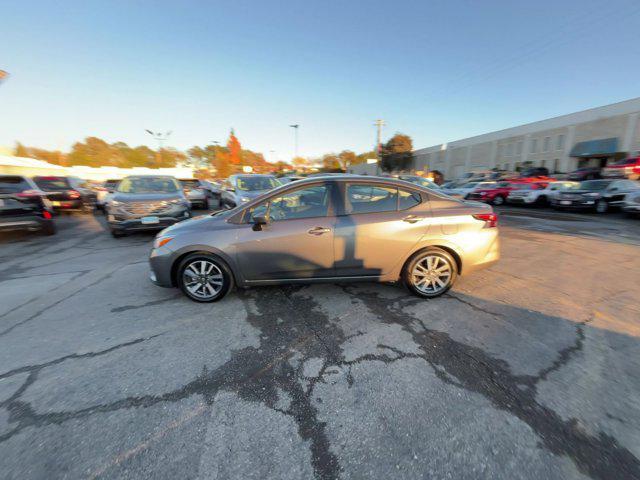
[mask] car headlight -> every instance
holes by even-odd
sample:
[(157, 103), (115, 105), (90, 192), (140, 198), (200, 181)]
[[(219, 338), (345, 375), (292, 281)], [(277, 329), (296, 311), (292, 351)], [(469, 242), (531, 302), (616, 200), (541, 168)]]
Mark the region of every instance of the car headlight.
[(161, 247), (172, 241), (174, 237), (170, 236), (158, 236), (154, 241), (154, 248), (156, 249)]
[(249, 202), (250, 200), (250, 198), (248, 197), (240, 197), (240, 201), (243, 202)]

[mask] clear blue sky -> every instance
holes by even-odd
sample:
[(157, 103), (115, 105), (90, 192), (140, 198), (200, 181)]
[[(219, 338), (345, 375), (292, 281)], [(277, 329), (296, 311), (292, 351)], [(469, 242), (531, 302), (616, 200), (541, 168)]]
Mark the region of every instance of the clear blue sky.
[(27, 145), (67, 149), (74, 141), (91, 135), (135, 145), (152, 142), (143, 129), (173, 130), (169, 144), (182, 149), (216, 140), (223, 142), (233, 126), (244, 147), (289, 160), (293, 152), (293, 133), (288, 124), (300, 123), (300, 152), (307, 157), (341, 149), (367, 150), (374, 144), (374, 119), (383, 118), (387, 123), (385, 137), (399, 130), (412, 136), (416, 148), (640, 96), (639, 0), (566, 0), (548, 1), (476, 0), (356, 1), (341, 0), (273, 1), (80, 1), (40, 2), (6, 0), (1, 3), (0, 68), (12, 74), (0, 87), (0, 145), (11, 146), (17, 139)]

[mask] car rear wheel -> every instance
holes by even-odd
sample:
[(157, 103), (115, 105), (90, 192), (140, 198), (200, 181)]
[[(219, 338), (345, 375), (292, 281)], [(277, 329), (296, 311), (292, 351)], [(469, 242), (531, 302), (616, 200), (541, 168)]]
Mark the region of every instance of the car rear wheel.
[(197, 302), (213, 302), (221, 299), (229, 292), (231, 285), (231, 275), (226, 264), (213, 255), (203, 254), (190, 254), (182, 261), (178, 270), (178, 284), (180, 288), (187, 297)]
[(405, 284), (413, 294), (426, 298), (433, 298), (441, 295), (448, 291), (454, 283), (457, 277), (457, 273), (456, 262), (449, 253), (439, 248), (429, 248), (414, 255), (406, 265), (403, 274), (403, 279)]
[(119, 230), (112, 229), (111, 231), (111, 235), (115, 238), (120, 238), (126, 236), (126, 232)]
[(48, 236), (53, 235), (56, 233), (56, 228), (55, 224), (52, 220), (48, 220), (42, 224), (41, 233)]
[(504, 197), (498, 195), (493, 199), (492, 204), (495, 205), (500, 205), (504, 204)]

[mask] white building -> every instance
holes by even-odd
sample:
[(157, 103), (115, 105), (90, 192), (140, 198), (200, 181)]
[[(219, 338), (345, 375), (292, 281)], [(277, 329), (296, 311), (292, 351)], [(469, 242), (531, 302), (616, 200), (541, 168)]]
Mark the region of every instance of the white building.
[(512, 171), (523, 165), (547, 167), (552, 173), (568, 172), (584, 166), (604, 166), (608, 161), (636, 154), (640, 149), (640, 97), (621, 102), (463, 139), (414, 151), (414, 169), (418, 171), (437, 170), (443, 172), (446, 178), (455, 178), (469, 171), (496, 168)]

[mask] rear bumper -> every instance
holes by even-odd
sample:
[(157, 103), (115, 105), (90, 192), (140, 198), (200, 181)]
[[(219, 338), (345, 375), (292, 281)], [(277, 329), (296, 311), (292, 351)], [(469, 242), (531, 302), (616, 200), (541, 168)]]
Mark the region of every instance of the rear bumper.
[(29, 230), (38, 230), (42, 229), (46, 222), (52, 221), (36, 216), (19, 216), (17, 217), (8, 217), (4, 218), (0, 217), (0, 231)]
[(83, 205), (82, 199), (74, 199), (72, 200), (50, 200), (52, 204), (54, 210), (59, 211), (77, 210), (81, 210)]

